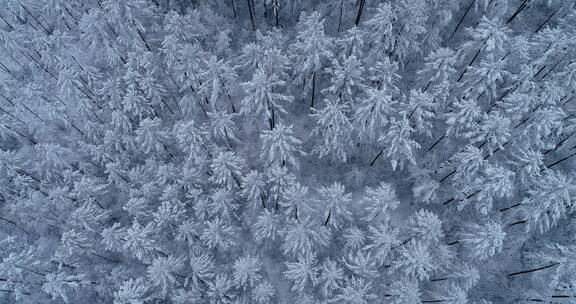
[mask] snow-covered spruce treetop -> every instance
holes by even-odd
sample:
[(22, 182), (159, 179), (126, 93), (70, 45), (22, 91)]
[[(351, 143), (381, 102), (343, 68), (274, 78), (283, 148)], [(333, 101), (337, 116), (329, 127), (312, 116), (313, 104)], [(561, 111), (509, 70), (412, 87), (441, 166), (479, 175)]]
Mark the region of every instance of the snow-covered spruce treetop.
[(0, 0), (0, 303), (229, 304), (347, 304), (387, 303), (400, 304), (576, 303), (576, 0), (17, 0)]

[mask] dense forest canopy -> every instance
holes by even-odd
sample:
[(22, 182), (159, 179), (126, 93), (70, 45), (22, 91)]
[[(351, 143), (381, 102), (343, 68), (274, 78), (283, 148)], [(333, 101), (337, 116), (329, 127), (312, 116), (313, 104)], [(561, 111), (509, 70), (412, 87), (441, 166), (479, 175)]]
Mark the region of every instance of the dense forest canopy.
[(0, 303), (103, 303), (126, 304), (177, 303), (239, 304), (296, 303), (405, 304), (576, 303), (576, 101), (576, 2), (572, 0), (0, 0)]

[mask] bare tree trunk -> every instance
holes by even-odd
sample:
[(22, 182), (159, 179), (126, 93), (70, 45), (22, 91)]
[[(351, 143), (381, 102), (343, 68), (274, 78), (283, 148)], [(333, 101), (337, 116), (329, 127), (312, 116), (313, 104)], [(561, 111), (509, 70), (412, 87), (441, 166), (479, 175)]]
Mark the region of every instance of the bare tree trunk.
[(510, 276), (514, 276), (529, 273), (538, 271), (543, 270), (559, 265), (561, 263), (554, 263), (549, 265), (541, 267), (528, 270), (517, 272), (509, 274), (507, 275)]
[(327, 226), (330, 220), (331, 216), (331, 209), (329, 209), (328, 214), (324, 223), (324, 226)]
[(524, 0), (523, 2), (510, 18), (506, 21), (507, 24), (513, 21), (521, 11), (525, 8), (527, 4), (530, 0)]
[(474, 4), (476, 0), (472, 0), (470, 4), (466, 10), (464, 14), (459, 21), (456, 27), (452, 33), (448, 40), (450, 40), (458, 30), (462, 23), (465, 18), (469, 12), (471, 8)]
[(546, 18), (544, 22), (540, 24), (540, 25), (534, 32), (536, 33), (540, 31), (544, 26), (558, 11), (554, 11), (553, 13)]
[(237, 17), (237, 15), (235, 7), (235, 1), (233, 0), (231, 0), (233, 13), (235, 20)]
[(275, 21), (275, 26), (278, 27), (279, 27), (279, 17), (280, 5), (279, 0), (274, 0), (273, 9), (274, 9)]
[(341, 27), (341, 23), (343, 11), (344, 0), (341, 0), (340, 7), (339, 18), (338, 23), (338, 27), (337, 32), (340, 32)]
[(311, 108), (314, 108), (315, 92), (316, 75), (316, 72), (313, 73), (312, 82), (312, 91), (311, 104)]
[(254, 31), (256, 30), (254, 18), (252, 8), (251, 0), (247, 0), (247, 3), (250, 15), (252, 27), (253, 32)]
[(384, 150), (383, 148), (376, 156), (372, 161), (370, 164), (370, 166), (373, 166), (379, 157), (383, 154)]
[[(576, 152), (575, 152), (571, 154), (570, 155), (563, 158), (550, 164), (551, 165), (546, 165), (545, 168), (541, 169), (542, 172), (545, 169), (549, 169), (571, 158), (575, 156), (576, 156)], [(576, 146), (575, 146), (571, 149), (576, 148)]]
[(355, 21), (355, 25), (358, 26), (360, 22), (364, 7), (365, 1), (367, 0), (360, 0), (359, 5), (357, 16)]

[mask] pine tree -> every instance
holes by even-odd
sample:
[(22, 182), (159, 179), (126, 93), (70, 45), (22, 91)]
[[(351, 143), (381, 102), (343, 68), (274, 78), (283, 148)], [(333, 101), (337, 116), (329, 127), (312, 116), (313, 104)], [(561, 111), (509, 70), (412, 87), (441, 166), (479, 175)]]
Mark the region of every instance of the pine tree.
[(418, 285), (418, 281), (410, 279), (403, 279), (405, 280), (396, 281), (391, 284), (390, 290), (386, 296), (389, 296), (391, 300), (391, 303), (398, 304), (418, 304), (422, 303), (421, 297), (421, 293)]
[(202, 80), (202, 84), (199, 89), (200, 93), (208, 97), (209, 102), (214, 105), (224, 96), (228, 99), (233, 113), (236, 112), (233, 100), (231, 98), (232, 90), (236, 85), (237, 75), (230, 65), (222, 59), (218, 59), (214, 56), (210, 56), (204, 65), (204, 69), (197, 75)]
[(265, 182), (263, 174), (255, 170), (253, 170), (248, 173), (242, 178), (241, 189), (242, 187), (241, 195), (248, 201), (250, 205), (254, 207), (261, 204), (264, 209), (266, 205), (264, 197), (265, 189)]
[(352, 214), (349, 209), (349, 205), (351, 202), (351, 193), (345, 193), (345, 187), (339, 183), (333, 183), (332, 185), (325, 187), (318, 188), (319, 200), (320, 204), (325, 205), (324, 219), (324, 226), (328, 226), (329, 224), (336, 228), (340, 227), (343, 220), (351, 216)]
[(423, 92), (427, 92), (433, 82), (444, 83), (448, 82), (450, 78), (456, 71), (454, 67), (458, 61), (455, 52), (449, 48), (439, 48), (436, 50), (431, 52), (425, 59), (425, 64), (423, 69), (418, 71), (418, 74), (422, 80), (427, 80), (428, 82), (426, 86), (423, 90)]
[(470, 67), (483, 49), (487, 52), (493, 54), (495, 58), (499, 58), (505, 53), (507, 46), (506, 42), (509, 41), (508, 36), (510, 30), (505, 27), (496, 19), (490, 20), (486, 16), (482, 16), (481, 20), (476, 28), (466, 28), (466, 33), (472, 40), (463, 43), (459, 50), (460, 56), (468, 56), (472, 54), (475, 54), (468, 66)]
[(393, 7), (388, 3), (380, 3), (376, 9), (376, 11), (373, 17), (365, 22), (365, 24), (370, 30), (371, 36), (371, 40), (379, 45), (381, 45), (383, 49), (388, 49), (392, 47), (394, 43), (394, 34), (393, 32), (394, 24), (397, 20), (397, 16), (395, 11)]
[(468, 68), (469, 72), (464, 81), (464, 85), (468, 96), (479, 96), (486, 92), (488, 92), (492, 98), (497, 98), (497, 91), (499, 82), (502, 82), (511, 74), (506, 71), (506, 60), (502, 60), (498, 58), (495, 58), (493, 54), (489, 54), (486, 59), (481, 61), (478, 66), (472, 66)]
[(287, 270), (283, 272), (284, 276), (294, 283), (291, 289), (293, 291), (301, 292), (310, 286), (315, 286), (318, 282), (318, 268), (319, 267), (315, 266), (316, 262), (316, 258), (312, 253), (307, 255), (299, 256), (297, 262), (290, 262), (286, 263)]
[(315, 89), (317, 78), (327, 64), (334, 56), (332, 52), (333, 44), (332, 38), (326, 36), (324, 32), (324, 20), (320, 20), (320, 13), (314, 12), (310, 14), (302, 13), (297, 26), (298, 31), (296, 41), (292, 47), (292, 52), (294, 55), (293, 60), (298, 68), (296, 72), (297, 80), (305, 83), (304, 88), (304, 93), (311, 91), (311, 107), (314, 107), (314, 102), (316, 93)]
[(162, 257), (156, 258), (148, 268), (148, 276), (153, 285), (161, 287), (163, 296), (167, 294), (168, 289), (172, 289), (176, 281), (175, 274), (182, 268), (184, 264), (184, 259), (172, 256)]
[(240, 187), (241, 185), (239, 179), (242, 175), (241, 171), (243, 166), (243, 160), (239, 157), (234, 154), (236, 153), (229, 151), (231, 152), (220, 152), (212, 161), (210, 168), (213, 173), (211, 180), (216, 183), (224, 186), (231, 190), (235, 186)]
[(464, 304), (469, 303), (468, 298), (467, 292), (456, 284), (451, 284), (436, 296), (437, 300), (432, 301), (439, 301), (443, 303), (456, 304)]
[(288, 164), (298, 169), (299, 165), (296, 159), (298, 154), (305, 154), (300, 148), (302, 143), (299, 139), (295, 137), (292, 126), (286, 126), (279, 122), (274, 128), (269, 131), (263, 131), (260, 137), (262, 142), (261, 157), (265, 162), (267, 164), (271, 166), (283, 166)]
[(370, 88), (366, 90), (367, 98), (362, 99), (354, 111), (353, 121), (361, 139), (365, 138), (369, 140), (379, 138), (384, 129), (388, 124), (390, 119), (394, 112), (393, 111), (397, 101), (393, 99), (389, 93), (383, 89), (376, 89)]
[(201, 283), (205, 284), (215, 277), (214, 273), (215, 267), (214, 262), (210, 255), (206, 254), (199, 254), (190, 256), (190, 261), (189, 263), (191, 271), (188, 275), (188, 277), (192, 283), (193, 286), (197, 286)]
[(277, 216), (272, 212), (268, 210), (263, 210), (261, 214), (257, 217), (255, 222), (253, 226), (254, 226), (254, 230), (253, 234), (256, 240), (260, 241), (268, 239), (274, 240), (278, 232), (279, 224), (279, 220)]
[(413, 236), (412, 238), (421, 239), (426, 242), (437, 243), (444, 237), (444, 233), (442, 227), (442, 222), (437, 215), (429, 211), (424, 209), (421, 209), (408, 219), (409, 229)]
[(483, 224), (468, 224), (466, 232), (462, 234), (461, 242), (467, 246), (469, 246), (469, 251), (472, 257), (483, 260), (501, 251), (503, 246), (504, 239), (506, 238), (506, 234), (503, 230), (501, 225), (493, 221), (488, 221)]
[(408, 102), (404, 109), (400, 110), (400, 113), (407, 116), (409, 120), (414, 121), (414, 130), (417, 132), (422, 133), (428, 136), (432, 135), (430, 130), (432, 126), (431, 120), (436, 117), (435, 113), (438, 106), (431, 94), (417, 90), (411, 90), (409, 95)]
[(237, 140), (237, 134), (239, 131), (235, 123), (232, 119), (237, 116), (233, 113), (229, 113), (221, 111), (208, 112), (208, 116), (210, 119), (210, 126), (213, 136), (228, 143), (228, 145), (231, 145), (233, 141)]
[(543, 160), (544, 156), (540, 151), (535, 151), (529, 148), (525, 149), (527, 150), (522, 150), (511, 152), (512, 159), (511, 162), (515, 167), (520, 168), (516, 174), (522, 185), (530, 185), (541, 177), (541, 173), (544, 168)]
[(265, 48), (259, 43), (250, 42), (244, 45), (241, 50), (241, 54), (237, 58), (238, 64), (237, 62), (236, 69), (248, 71), (253, 71), (258, 70), (264, 59), (265, 55)]
[(151, 222), (145, 226), (140, 225), (139, 221), (133, 221), (132, 226), (127, 229), (124, 237), (125, 241), (123, 245), (123, 249), (130, 253), (139, 259), (143, 261), (148, 261), (152, 257), (154, 252), (156, 248), (156, 242), (153, 236), (154, 231), (154, 227)]
[(67, 293), (68, 289), (80, 287), (84, 283), (84, 275), (71, 275), (61, 271), (56, 272), (58, 273), (49, 273), (45, 275), (47, 281), (42, 284), (42, 291), (50, 295), (52, 300), (56, 300), (61, 297), (65, 303), (69, 303), (69, 299)]
[(300, 213), (312, 211), (310, 198), (309, 197), (309, 191), (308, 187), (303, 186), (298, 183), (289, 186), (283, 190), (281, 199), (279, 203), (285, 208), (285, 214), (293, 217), (298, 220)]
[(334, 159), (342, 162), (346, 162), (352, 133), (352, 126), (346, 115), (349, 109), (347, 105), (338, 103), (336, 100), (328, 99), (324, 107), (319, 110), (314, 109), (311, 115), (316, 121), (318, 126), (313, 129), (312, 133), (320, 136), (321, 143), (314, 148), (313, 152), (322, 157), (329, 155)]
[(452, 156), (451, 161), (454, 165), (455, 169), (453, 180), (455, 181), (470, 182), (476, 177), (476, 175), (483, 166), (485, 161), (481, 150), (476, 147), (471, 145), (467, 145), (463, 150), (459, 152)]
[(481, 147), (484, 144), (491, 154), (496, 149), (504, 150), (504, 145), (511, 137), (511, 122), (507, 117), (502, 115), (502, 113), (496, 111), (489, 114), (483, 114), (479, 127), (475, 130), (467, 132), (464, 136), (470, 138), (475, 143), (480, 143)]
[[(408, 162), (414, 165), (415, 163), (415, 158), (413, 149), (421, 148), (419, 144), (409, 137), (414, 130), (405, 116), (399, 121), (393, 118), (387, 134), (379, 138), (379, 141), (382, 141), (386, 147), (381, 154), (385, 151), (386, 155), (390, 159), (393, 170), (399, 169), (403, 169), (406, 162)], [(372, 163), (373, 164), (376, 159), (374, 159)]]
[(274, 295), (275, 294), (275, 290), (273, 286), (269, 283), (265, 281), (256, 285), (256, 287), (252, 290), (251, 295), (252, 299), (258, 304), (262, 304), (269, 303), (269, 302)]
[(211, 216), (215, 216), (223, 219), (227, 221), (233, 218), (238, 217), (237, 211), (239, 207), (230, 191), (226, 189), (216, 189), (212, 194), (209, 201), (208, 205), (209, 209), (208, 212)]
[(236, 236), (234, 229), (217, 217), (215, 220), (205, 222), (206, 226), (202, 232), (200, 236), (200, 240), (205, 243), (208, 247), (212, 249), (217, 248), (225, 250), (234, 245)]
[(421, 52), (419, 39), (421, 35), (427, 33), (426, 22), (428, 18), (428, 9), (426, 8), (427, 4), (425, 0), (419, 0), (417, 1), (401, 1), (395, 7), (399, 21), (401, 25), (400, 29), (395, 38), (391, 53), (404, 65), (407, 55), (413, 52)]
[(393, 269), (402, 270), (405, 274), (411, 278), (414, 278), (420, 281), (429, 279), (429, 273), (437, 269), (437, 266), (433, 262), (427, 246), (422, 242), (411, 240), (407, 245), (400, 248), (400, 256), (393, 264)]
[(231, 290), (234, 287), (232, 282), (225, 273), (221, 273), (216, 276), (214, 280), (208, 283), (208, 288), (207, 295), (210, 299), (210, 303), (221, 304), (225, 304), (230, 303), (234, 296)]
[(282, 94), (278, 92), (278, 87), (282, 88), (285, 84), (285, 82), (279, 79), (277, 74), (267, 75), (263, 69), (260, 68), (255, 71), (251, 81), (247, 82), (241, 84), (246, 93), (246, 97), (242, 101), (242, 107), (241, 111), (244, 115), (255, 116), (256, 118), (263, 117), (269, 121), (270, 129), (274, 129), (276, 125), (277, 117), (275, 117), (281, 113), (286, 114), (284, 103), (285, 104), (293, 101), (292, 96)]
[(376, 187), (365, 187), (365, 194), (362, 200), (366, 205), (366, 209), (368, 213), (364, 219), (368, 221), (373, 221), (379, 217), (384, 219), (386, 222), (389, 218), (388, 212), (393, 210), (397, 208), (400, 203), (392, 186), (386, 183), (382, 182)]
[(476, 181), (481, 189), (477, 194), (476, 199), (479, 203), (480, 211), (483, 214), (487, 214), (492, 207), (493, 201), (497, 198), (509, 198), (512, 196), (514, 189), (513, 179), (514, 177), (514, 173), (502, 167), (495, 165), (486, 165), (482, 171), (482, 177)]
[(156, 118), (151, 120), (146, 118), (141, 121), (138, 130), (136, 130), (137, 140), (146, 154), (159, 153), (159, 154), (170, 153), (167, 149), (165, 144), (168, 140), (168, 132), (164, 130), (161, 120)]
[(379, 263), (383, 263), (387, 259), (390, 252), (393, 247), (399, 244), (398, 236), (400, 230), (392, 228), (387, 225), (383, 224), (379, 224), (376, 226), (368, 226), (369, 234), (368, 238), (371, 242), (362, 249), (368, 250)]
[(175, 125), (173, 130), (174, 136), (178, 142), (178, 144), (183, 151), (190, 153), (190, 157), (203, 153), (206, 148), (207, 140), (207, 132), (204, 128), (198, 127), (194, 121), (190, 119), (190, 121), (184, 123), (180, 123)]
[(343, 303), (361, 304), (365, 304), (370, 303), (377, 298), (376, 294), (370, 292), (373, 288), (371, 283), (366, 282), (361, 278), (352, 277), (350, 280), (348, 280), (342, 289), (340, 294), (336, 296), (335, 300), (345, 302)]
[(527, 210), (528, 222), (531, 227), (536, 227), (542, 232), (546, 231), (555, 226), (558, 221), (566, 215), (566, 212), (574, 208), (574, 200), (576, 193), (576, 189), (573, 179), (564, 175), (561, 172), (553, 170), (546, 170), (535, 185), (533, 189), (528, 190), (528, 196), (521, 201), (521, 205), (525, 206)]
[(447, 135), (466, 136), (470, 132), (474, 132), (477, 120), (482, 117), (481, 109), (475, 99), (464, 99), (464, 98), (453, 103), (451, 107), (452, 108), (450, 112), (446, 113), (446, 122), (448, 126), (446, 133)]
[(328, 297), (332, 295), (335, 291), (339, 289), (341, 283), (344, 279), (344, 270), (340, 267), (336, 261), (329, 259), (325, 259), (322, 264), (320, 274), (319, 280), (321, 285), (321, 289), (323, 294)]
[(332, 96), (338, 96), (339, 102), (354, 104), (355, 95), (359, 92), (361, 92), (364, 87), (362, 82), (364, 69), (361, 62), (353, 55), (344, 58), (342, 64), (337, 60), (333, 60), (331, 67), (327, 68), (327, 72), (331, 75), (331, 85), (322, 92)]
[(118, 291), (114, 293), (114, 304), (137, 304), (144, 303), (148, 298), (147, 293), (151, 286), (149, 284), (144, 278), (140, 277), (135, 280), (134, 279), (130, 279), (124, 282)]
[(342, 49), (340, 53), (347, 56), (355, 56), (356, 58), (360, 58), (364, 57), (365, 39), (367, 35), (365, 31), (356, 26), (354, 26), (346, 31), (341, 39), (338, 40), (338, 44), (340, 44)]
[(245, 255), (236, 260), (233, 266), (234, 270), (234, 283), (236, 286), (245, 288), (249, 286), (249, 287), (253, 287), (263, 278), (259, 273), (261, 269), (261, 263), (258, 258), (253, 256)]
[(400, 90), (398, 87), (398, 83), (401, 78), (401, 76), (397, 73), (399, 68), (398, 63), (394, 61), (389, 57), (385, 56), (381, 58), (368, 68), (369, 76), (368, 78), (373, 82), (379, 90), (383, 90), (387, 92), (391, 95), (395, 97), (399, 96)]
[(350, 227), (345, 230), (343, 235), (344, 241), (344, 248), (354, 251), (359, 249), (362, 248), (365, 243), (366, 238), (364, 234), (364, 231), (357, 227), (353, 226), (354, 227)]
[(284, 254), (295, 256), (302, 253), (305, 256), (310, 255), (315, 251), (314, 248), (328, 245), (331, 237), (330, 231), (325, 227), (314, 222), (308, 217), (297, 219), (289, 219), (286, 228), (282, 232), (284, 239), (281, 248)]

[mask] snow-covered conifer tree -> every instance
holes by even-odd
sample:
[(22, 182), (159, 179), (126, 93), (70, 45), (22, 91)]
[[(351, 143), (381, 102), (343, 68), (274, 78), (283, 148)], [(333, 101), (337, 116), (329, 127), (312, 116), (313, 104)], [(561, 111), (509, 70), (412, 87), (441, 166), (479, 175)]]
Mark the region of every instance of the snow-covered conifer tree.
[(386, 183), (382, 182), (376, 187), (366, 187), (364, 196), (363, 201), (366, 205), (366, 209), (368, 213), (365, 218), (368, 221), (373, 221), (378, 218), (382, 218), (386, 220), (389, 218), (388, 212), (393, 210), (397, 208), (399, 204), (395, 191), (392, 186)]
[(567, 210), (574, 209), (574, 202), (576, 194), (576, 186), (572, 178), (566, 176), (559, 171), (551, 170), (546, 170), (533, 189), (528, 190), (528, 196), (520, 203), (527, 208), (528, 221), (531, 227), (537, 227), (541, 231), (545, 231), (556, 225), (557, 222), (566, 215)]
[(278, 78), (277, 74), (267, 75), (263, 69), (257, 69), (254, 74), (251, 81), (247, 82), (241, 84), (247, 94), (245, 98), (241, 101), (242, 107), (241, 112), (246, 115), (257, 117), (255, 118), (263, 117), (269, 121), (270, 129), (274, 129), (277, 119), (279, 119), (279, 115), (286, 113), (285, 104), (292, 101), (292, 97), (278, 92), (276, 88), (284, 86), (286, 83)]
[(292, 165), (290, 166), (298, 167), (299, 165), (296, 159), (297, 155), (304, 153), (300, 148), (302, 143), (299, 139), (295, 137), (292, 126), (286, 126), (282, 123), (275, 125), (274, 129), (263, 131), (259, 138), (262, 140), (262, 158), (268, 165), (277, 166)]
[(490, 221), (483, 224), (476, 224), (472, 223), (468, 225), (466, 232), (462, 234), (461, 242), (467, 246), (469, 245), (470, 253), (474, 258), (485, 259), (501, 251), (502, 250), (504, 241), (506, 237), (506, 232), (504, 232), (501, 225), (493, 221)]
[(437, 266), (433, 262), (428, 249), (424, 243), (417, 241), (410, 241), (405, 247), (401, 247), (400, 252), (400, 257), (396, 260), (394, 262), (393, 268), (403, 271), (408, 276), (416, 279), (420, 281), (428, 279), (431, 271), (437, 270)]
[(304, 91), (307, 92), (311, 91), (311, 107), (314, 107), (314, 103), (316, 91), (316, 85), (317, 79), (322, 70), (332, 58), (334, 56), (332, 51), (333, 45), (333, 40), (325, 35), (324, 22), (316, 11), (310, 14), (302, 13), (297, 27), (298, 31), (296, 42), (292, 45), (293, 60), (298, 67), (296, 72), (297, 80), (304, 83)]
[[(380, 137), (379, 140), (383, 142), (386, 148), (379, 154), (384, 153), (390, 159), (391, 165), (393, 170), (399, 169), (403, 169), (406, 162), (411, 164), (415, 164), (414, 149), (420, 148), (420, 145), (411, 138), (411, 133), (415, 131), (410, 125), (409, 121), (404, 115), (401, 120), (392, 119), (390, 127), (387, 134)], [(372, 163), (376, 160), (375, 158)]]
[(313, 109), (312, 117), (316, 120), (318, 126), (314, 128), (313, 133), (320, 135), (320, 139), (321, 143), (315, 147), (314, 152), (321, 157), (329, 155), (335, 159), (345, 162), (347, 158), (352, 132), (352, 126), (346, 114), (349, 110), (349, 106), (342, 104), (337, 101), (332, 99), (328, 99), (325, 106), (319, 110)]
[(284, 274), (293, 284), (291, 290), (295, 291), (302, 292), (306, 289), (315, 286), (318, 282), (318, 266), (316, 266), (317, 261), (315, 255), (311, 254), (306, 254), (297, 258), (299, 259), (295, 262), (289, 262), (285, 264), (287, 269)]

